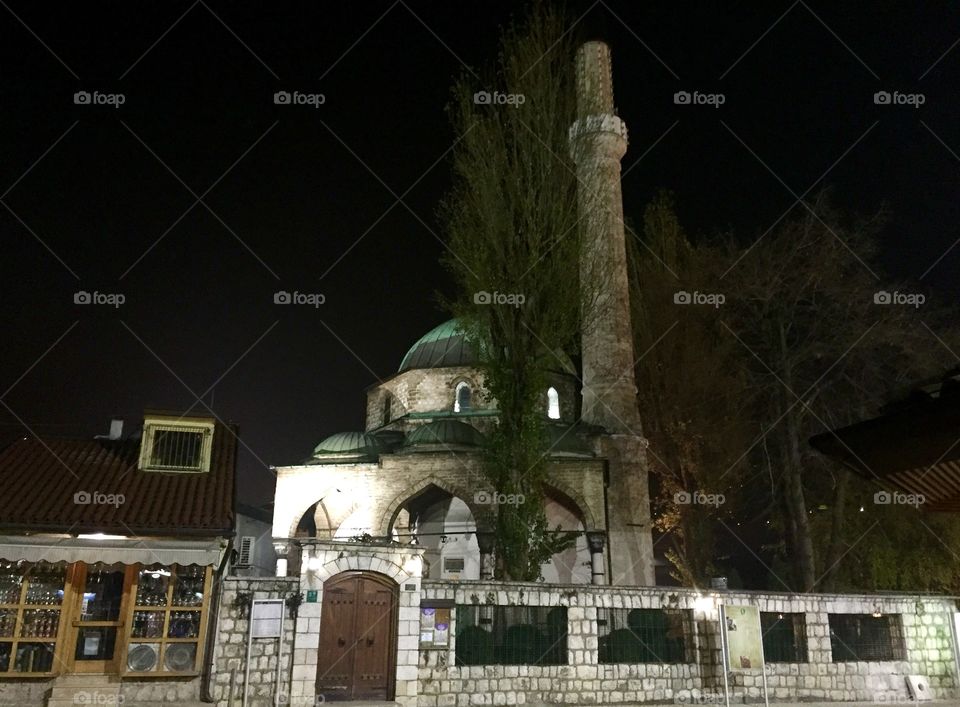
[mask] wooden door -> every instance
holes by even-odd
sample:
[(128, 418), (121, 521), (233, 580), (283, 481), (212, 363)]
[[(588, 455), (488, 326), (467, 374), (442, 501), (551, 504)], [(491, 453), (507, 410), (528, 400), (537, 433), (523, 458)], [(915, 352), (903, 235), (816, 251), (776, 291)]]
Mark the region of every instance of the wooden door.
[(108, 674), (118, 672), (117, 660), (120, 654), (124, 634), (123, 609), (129, 586), (129, 570), (122, 566), (88, 565), (77, 563), (73, 577), (74, 591), (71, 626), (72, 644), (68, 649), (72, 651), (72, 672)]
[(317, 693), (329, 701), (358, 700), (393, 700), (397, 615), (397, 588), (387, 578), (368, 573), (348, 572), (333, 577), (324, 584), (318, 660)]

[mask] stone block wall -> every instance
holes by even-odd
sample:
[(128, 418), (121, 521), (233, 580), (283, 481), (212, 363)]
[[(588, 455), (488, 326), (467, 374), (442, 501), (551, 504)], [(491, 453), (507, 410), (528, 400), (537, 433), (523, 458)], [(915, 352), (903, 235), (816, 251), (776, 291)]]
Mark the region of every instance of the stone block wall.
[(315, 697), (324, 582), (339, 573), (350, 571), (376, 572), (386, 576), (398, 585), (398, 617), (395, 686), (395, 701), (404, 707), (414, 707), (417, 703), (418, 685), (420, 576), (422, 561), (416, 547), (396, 545), (355, 545), (345, 552), (344, 543), (304, 542), (302, 567), (299, 585), (302, 592), (317, 591), (317, 602), (301, 604), (297, 620), (290, 697), (290, 704), (312, 705), (315, 699), (323, 700), (323, 696)]
[[(906, 675), (927, 676), (935, 699), (958, 698), (952, 624), (955, 601), (941, 597), (844, 595), (801, 595), (742, 592), (700, 592), (688, 589), (566, 586), (548, 586), (540, 584), (424, 581), (421, 603), (442, 600), (463, 604), (566, 606), (568, 622), (568, 658), (566, 666), (456, 666), (456, 616), (454, 611), (450, 651), (421, 651), (418, 706), (425, 707), (508, 704), (625, 704), (647, 702), (723, 701), (723, 679), (719, 630), (719, 603), (758, 606), (761, 612), (803, 613), (805, 619), (806, 663), (768, 663), (766, 670), (768, 693), (772, 702), (835, 701), (881, 701), (902, 703), (910, 700), (905, 680)], [(675, 664), (600, 664), (598, 651), (599, 627), (597, 621), (599, 608), (665, 608), (689, 610), (693, 618), (684, 637), (694, 662)], [(903, 660), (875, 662), (833, 662), (828, 615), (877, 613), (898, 617), (903, 646)], [(745, 674), (734, 674), (730, 686), (732, 702), (762, 702), (762, 673), (758, 670)]]
[[(296, 578), (256, 577), (228, 577), (224, 580), (213, 660), (211, 692), (219, 705), (241, 704), (244, 689), (245, 661), (249, 629), (249, 609), (244, 609), (237, 605), (238, 595), (245, 594), (254, 599), (284, 599), (299, 592), (299, 582)], [(248, 707), (266, 707), (274, 705), (278, 644), (277, 639), (254, 639), (250, 648), (249, 671)], [(287, 615), (284, 625), (280, 683), (282, 694), (288, 695), (293, 660), (295, 620)]]

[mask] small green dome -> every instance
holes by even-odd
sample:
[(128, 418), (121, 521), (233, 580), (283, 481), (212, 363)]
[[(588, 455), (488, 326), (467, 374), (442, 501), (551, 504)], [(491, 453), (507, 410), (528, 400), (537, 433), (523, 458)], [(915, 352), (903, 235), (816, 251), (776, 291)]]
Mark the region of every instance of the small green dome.
[(415, 342), (405, 355), (397, 372), (413, 369), (448, 367), (453, 366), (468, 366), (477, 364), (477, 359), (473, 351), (466, 343), (464, 333), (457, 319), (452, 319), (432, 329)]
[(432, 445), (480, 447), (484, 442), (484, 437), (477, 429), (466, 423), (454, 420), (444, 419), (431, 422), (418, 427), (409, 434), (406, 441), (406, 446)]
[(369, 434), (362, 432), (341, 432), (332, 435), (323, 440), (314, 450), (312, 456), (316, 458), (333, 457), (378, 457), (380, 450), (376, 438)]

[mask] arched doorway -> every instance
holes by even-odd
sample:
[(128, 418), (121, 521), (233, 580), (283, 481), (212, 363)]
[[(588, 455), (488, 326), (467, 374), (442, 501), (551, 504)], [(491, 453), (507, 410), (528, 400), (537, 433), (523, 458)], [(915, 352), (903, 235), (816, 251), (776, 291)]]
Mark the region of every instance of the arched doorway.
[(464, 501), (447, 491), (431, 483), (403, 502), (391, 527), (391, 536), (401, 542), (413, 543), (422, 548), (424, 563), (423, 576), (430, 579), (475, 580), (480, 578), (480, 552), (476, 536), (477, 526), (471, 509)]
[(392, 700), (394, 695), (397, 623), (397, 585), (385, 576), (369, 572), (351, 571), (336, 575), (324, 582), (318, 657), (317, 694), (327, 701), (368, 700)]

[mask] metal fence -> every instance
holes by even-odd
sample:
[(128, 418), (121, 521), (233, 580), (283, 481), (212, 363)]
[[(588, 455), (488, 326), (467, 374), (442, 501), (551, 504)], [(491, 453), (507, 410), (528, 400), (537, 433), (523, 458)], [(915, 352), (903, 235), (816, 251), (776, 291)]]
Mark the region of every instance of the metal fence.
[(829, 614), (829, 620), (832, 656), (833, 662), (863, 661), (890, 661), (903, 659), (903, 642), (899, 616), (889, 615), (849, 614)]
[(598, 625), (599, 629), (598, 650), (600, 663), (677, 663), (690, 662), (686, 648), (686, 636), (692, 637), (692, 614), (687, 610), (655, 609), (598, 609)]
[(805, 614), (799, 613), (761, 612), (761, 622), (764, 656), (766, 662), (803, 663), (808, 661), (806, 638)]
[(524, 606), (457, 605), (456, 610), (456, 665), (561, 665), (567, 663), (567, 607)]

